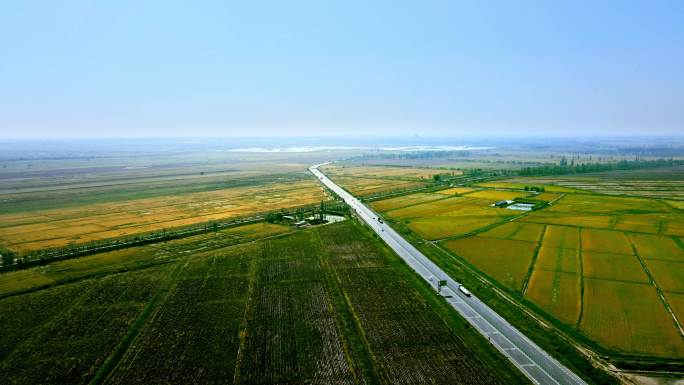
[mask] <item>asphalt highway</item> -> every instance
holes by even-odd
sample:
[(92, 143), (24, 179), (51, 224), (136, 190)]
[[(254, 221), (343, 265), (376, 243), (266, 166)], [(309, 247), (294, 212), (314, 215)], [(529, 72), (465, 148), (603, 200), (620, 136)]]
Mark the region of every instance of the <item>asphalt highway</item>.
[(339, 196), (377, 233), (379, 237), (403, 259), (412, 269), (435, 288), (448, 302), (463, 317), (535, 384), (568, 385), (587, 384), (583, 380), (543, 350), (476, 297), (475, 293), (466, 294), (459, 289), (461, 285), (430, 260), (389, 226), (381, 221), (377, 215), (352, 195), (325, 176), (318, 168), (321, 164), (309, 168), (319, 181)]

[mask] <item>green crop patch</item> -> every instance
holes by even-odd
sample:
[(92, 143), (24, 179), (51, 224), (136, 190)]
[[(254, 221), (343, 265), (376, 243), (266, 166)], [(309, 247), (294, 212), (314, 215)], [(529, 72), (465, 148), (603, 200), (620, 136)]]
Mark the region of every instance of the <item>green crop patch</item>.
[(489, 216), (485, 217), (474, 215), (473, 216), (451, 217), (440, 217), (413, 219), (406, 225), (413, 231), (425, 239), (430, 240), (434, 240), (466, 234), (474, 231), (486, 226), (497, 223), (501, 220), (498, 216)]
[(445, 247), (463, 258), (478, 269), (512, 290), (519, 291), (522, 287), (532, 259), (536, 243), (532, 242), (481, 237), (480, 236), (443, 242)]
[(580, 323), (580, 331), (608, 348), (619, 352), (669, 357), (681, 357), (684, 353), (684, 343), (669, 314), (659, 299), (653, 286), (646, 284), (612, 281), (587, 278), (584, 283), (584, 307), (582, 319)]
[(443, 199), (431, 202), (423, 203), (403, 208), (393, 210), (386, 212), (390, 217), (399, 218), (419, 218), (446, 215), (453, 211), (458, 211), (466, 207), (471, 205), (479, 200), (462, 197), (451, 197), (453, 198)]
[[(87, 383), (117, 344), (126, 334), (129, 328), (154, 294), (162, 278), (168, 272), (164, 267), (157, 270), (134, 272), (109, 276), (78, 287), (80, 293), (73, 296), (64, 296), (59, 299), (63, 307), (51, 319), (47, 320), (20, 344), (15, 346), (14, 350), (0, 365), (0, 377), (9, 383)], [(32, 317), (18, 310), (17, 314)], [(57, 290), (65, 294), (62, 288), (46, 290)], [(9, 309), (13, 314), (15, 309)]]
[[(353, 267), (349, 253), (339, 246), (361, 237), (359, 230), (351, 226), (329, 226), (321, 229), (320, 233), (323, 243), (334, 246), (327, 249), (331, 252), (326, 259), (339, 278), (340, 285), (362, 330), (377, 363), (376, 369), (381, 383), (394, 384), (439, 383), (468, 383), (475, 382), (485, 384), (498, 383), (491, 373), (483, 369), (479, 361), (469, 354), (462, 341), (438, 315), (429, 303), (410, 283), (412, 275), (403, 265), (394, 263), (385, 267)], [(378, 249), (367, 249), (364, 259), (383, 260), (389, 258)]]

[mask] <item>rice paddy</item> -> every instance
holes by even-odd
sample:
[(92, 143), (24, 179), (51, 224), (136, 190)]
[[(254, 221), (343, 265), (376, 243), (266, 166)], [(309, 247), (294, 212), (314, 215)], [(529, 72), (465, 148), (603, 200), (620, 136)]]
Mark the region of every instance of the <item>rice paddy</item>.
[(74, 207), (0, 215), (0, 244), (16, 252), (25, 252), (132, 235), (212, 221), (247, 216), (267, 211), (315, 204), (328, 198), (313, 179), (290, 183), (266, 183), (258, 186), (238, 187), (220, 190), (86, 205)]
[(521, 291), (537, 244), (532, 242), (491, 238), (477, 236), (468, 238), (453, 240), (444, 242), (445, 247), (458, 255), (486, 274), (490, 276), (505, 286), (516, 291)]
[[(599, 344), (608, 351), (641, 356), (680, 357), (684, 354), (683, 340), (672, 316), (667, 309), (671, 308), (680, 323), (684, 321), (684, 259), (684, 214), (680, 210), (679, 200), (663, 201), (649, 198), (587, 194), (573, 186), (557, 186), (543, 180), (527, 179), (523, 182), (511, 181), (478, 183), (476, 191), (458, 191), (459, 196), (387, 210), (384, 215), (401, 223), (425, 240), (436, 240), (454, 255), (511, 292), (521, 296), (543, 313)], [(501, 215), (504, 210), (488, 207), (497, 200), (528, 196), (553, 203), (549, 206), (515, 217)], [(525, 186), (543, 186), (547, 192), (530, 195)], [(663, 294), (665, 304), (659, 299), (658, 292)]]
[(584, 308), (579, 331), (608, 348), (619, 352), (672, 357), (681, 357), (684, 353), (684, 342), (671, 317), (656, 294), (656, 289), (650, 284), (614, 281), (599, 279), (584, 279)]

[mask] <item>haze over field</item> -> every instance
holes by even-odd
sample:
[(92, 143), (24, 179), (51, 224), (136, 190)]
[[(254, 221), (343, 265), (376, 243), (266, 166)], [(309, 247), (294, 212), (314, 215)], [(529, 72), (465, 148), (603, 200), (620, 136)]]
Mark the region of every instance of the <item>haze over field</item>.
[(111, 2), (74, 0), (55, 2), (3, 1), (0, 5), (0, 43), (3, 48), (0, 75), (0, 138), (84, 137), (400, 135), (444, 136), (583, 135), (671, 135), (683, 132), (684, 69), (684, 4), (680, 1), (608, 1), (538, 2), (496, 1), (365, 2), (361, 1), (233, 2), (129, 1)]

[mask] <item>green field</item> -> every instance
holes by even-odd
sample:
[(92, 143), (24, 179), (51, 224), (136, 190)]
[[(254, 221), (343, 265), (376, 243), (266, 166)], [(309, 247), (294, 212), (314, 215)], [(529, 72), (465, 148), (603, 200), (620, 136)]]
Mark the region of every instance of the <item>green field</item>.
[(0, 322), (11, 328), (0, 337), (0, 377), (15, 384), (52, 383), (86, 384), (92, 381), (116, 384), (185, 383), (322, 383), (355, 384), (474, 383), (480, 384), (525, 383), (520, 374), (508, 364), (454, 313), (427, 285), (418, 280), (398, 258), (385, 249), (360, 226), (348, 221), (289, 234), (287, 227), (260, 223), (163, 243), (68, 260), (0, 275), (6, 283), (0, 303)]
[(528, 270), (534, 254), (536, 243), (516, 240), (509, 240), (477, 236), (468, 238), (449, 241), (443, 243), (447, 248), (466, 260), (477, 268), (495, 279), (508, 288), (518, 291), (522, 289)]

